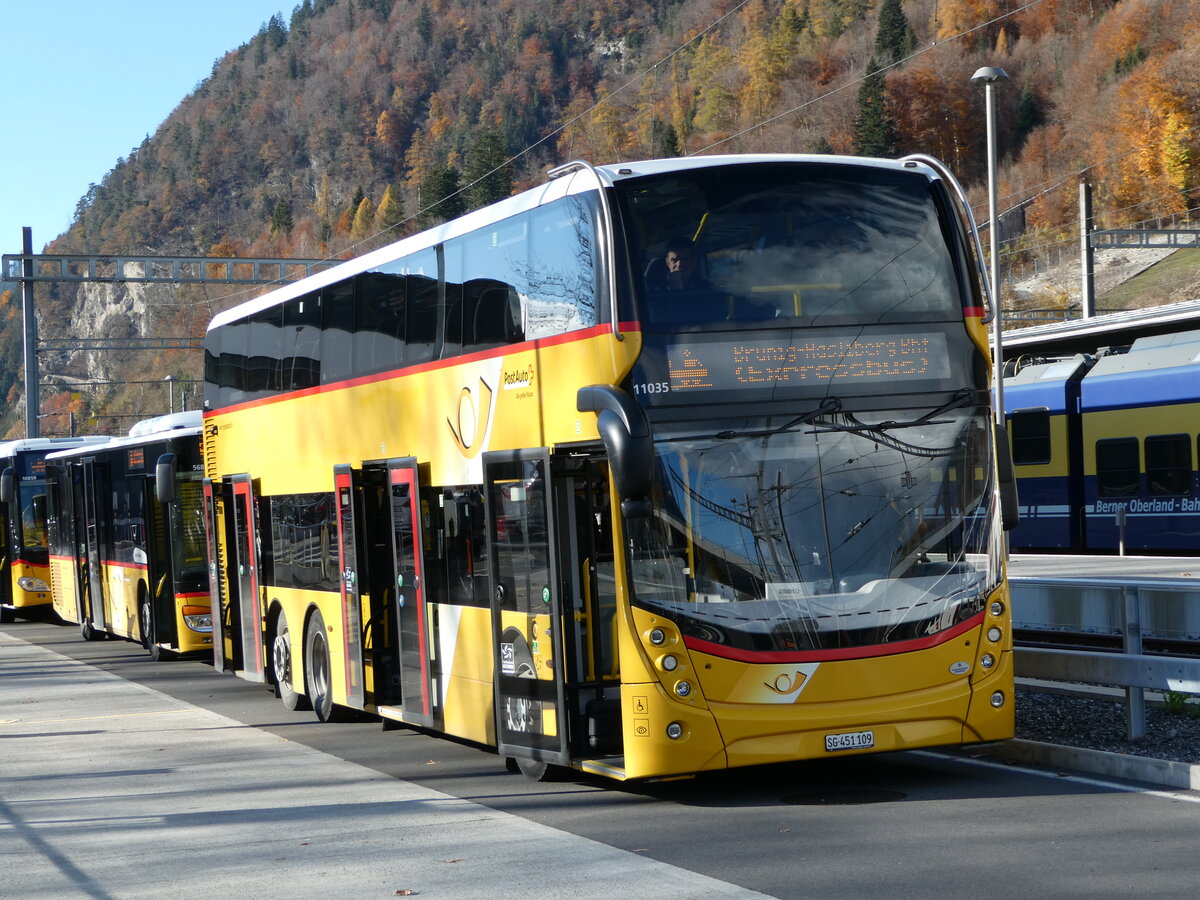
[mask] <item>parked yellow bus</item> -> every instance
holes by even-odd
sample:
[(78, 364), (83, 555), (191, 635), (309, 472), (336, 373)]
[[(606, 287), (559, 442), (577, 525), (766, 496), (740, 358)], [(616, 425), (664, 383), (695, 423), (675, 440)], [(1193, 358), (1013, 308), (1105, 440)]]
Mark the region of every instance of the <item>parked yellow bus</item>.
[(533, 778), (564, 767), (622, 779), (665, 777), (760, 763), (1003, 739), (1013, 734), (1011, 634), (1002, 540), (1002, 488), (993, 415), (978, 242), (960, 187), (936, 161), (776, 155), (705, 157), (554, 169), (546, 184), (218, 314), (205, 339), (205, 504), (213, 577), (215, 666), (273, 686), (289, 708), (310, 703), (323, 721), (353, 709), (492, 747)]
[(202, 509), (201, 413), (197, 410), (170, 414), (138, 422), (125, 437), (48, 454), (45, 461), (48, 489), (52, 600), (57, 615), (65, 622), (79, 624), (82, 636), (90, 641), (110, 635), (140, 642), (155, 660), (165, 653), (211, 653), (212, 637), (205, 530)]
[(12, 622), (17, 614), (50, 607), (52, 602), (50, 587), (45, 468), (45, 456), (54, 451), (87, 444), (106, 441), (105, 437), (23, 438), (0, 443), (0, 588), (0, 622)]

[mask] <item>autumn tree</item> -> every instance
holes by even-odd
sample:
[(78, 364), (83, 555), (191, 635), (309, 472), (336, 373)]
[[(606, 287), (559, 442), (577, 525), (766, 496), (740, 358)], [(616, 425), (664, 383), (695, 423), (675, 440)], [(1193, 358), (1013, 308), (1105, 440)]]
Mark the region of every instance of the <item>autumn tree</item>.
[(404, 208), (399, 189), (389, 183), (375, 212), (373, 227), (376, 233), (388, 233), (387, 236), (391, 239), (398, 238), (398, 234), (393, 233), (396, 228), (404, 219)]

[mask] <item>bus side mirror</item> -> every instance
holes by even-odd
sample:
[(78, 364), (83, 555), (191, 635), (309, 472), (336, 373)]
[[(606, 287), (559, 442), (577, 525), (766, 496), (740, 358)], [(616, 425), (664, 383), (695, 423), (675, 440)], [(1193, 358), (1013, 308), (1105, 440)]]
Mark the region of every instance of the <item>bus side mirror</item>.
[(169, 503), (176, 499), (176, 481), (177, 467), (175, 454), (167, 453), (160, 456), (157, 461), (155, 473), (155, 491), (156, 499), (161, 503)]
[(13, 467), (6, 467), (0, 475), (0, 502), (7, 504), (13, 500), (14, 496), (14, 489), (15, 471)]
[(614, 481), (620, 498), (622, 513), (629, 518), (649, 516), (652, 508), (649, 497), (653, 480), (654, 462), (653, 440), (649, 424), (642, 409), (628, 393), (610, 385), (591, 385), (579, 389), (577, 393), (577, 409), (582, 412), (596, 412), (598, 429), (607, 450)]
[(1002, 523), (1004, 531), (1010, 531), (1016, 528), (1019, 523), (1019, 501), (1015, 474), (1007, 432), (1002, 424), (996, 423), (995, 428), (995, 439)]

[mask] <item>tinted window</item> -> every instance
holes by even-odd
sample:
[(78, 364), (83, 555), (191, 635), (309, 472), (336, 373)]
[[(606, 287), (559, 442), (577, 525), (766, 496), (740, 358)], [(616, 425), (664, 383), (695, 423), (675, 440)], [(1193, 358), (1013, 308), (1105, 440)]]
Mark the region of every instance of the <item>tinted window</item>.
[(405, 276), (401, 274), (388, 274), (381, 272), (371, 272), (356, 276), (356, 317), (353, 359), (355, 374), (371, 374), (397, 369), (405, 364)]
[(323, 329), (320, 340), (321, 377), (322, 383), (328, 384), (351, 377), (357, 370), (361, 361), (357, 357), (353, 344), (356, 315), (355, 298), (357, 278), (351, 281), (342, 282), (324, 289), (322, 293), (322, 319)]
[(1139, 490), (1139, 474), (1140, 466), (1138, 441), (1133, 437), (1098, 441), (1096, 447), (1097, 481), (1099, 495), (1103, 497), (1126, 496), (1136, 495)]
[(1010, 432), (1012, 437), (1013, 461), (1016, 465), (1043, 464), (1051, 461), (1050, 419), (1048, 410), (1044, 409), (1015, 410), (1011, 415)]
[(439, 320), (439, 296), (437, 255), (434, 250), (426, 250), (408, 257), (405, 263), (407, 294), (406, 339), (406, 366), (427, 362), (435, 358)]
[(1145, 441), (1145, 460), (1148, 492), (1152, 495), (1179, 495), (1191, 493), (1192, 479), (1191, 438), (1187, 435), (1178, 434), (1147, 437)]
[(316, 387), (320, 382), (320, 362), (321, 302), (319, 293), (312, 293), (287, 301), (283, 308), (283, 328), (281, 389), (285, 391)]
[[(639, 310), (643, 325), (702, 328), (713, 322), (813, 326), (962, 320), (963, 306), (958, 279), (929, 183), (921, 173), (809, 163), (744, 165), (632, 179), (618, 183), (626, 233), (636, 236), (632, 259), (641, 294)], [(670, 254), (688, 258), (683, 271), (672, 271), (667, 261)]]

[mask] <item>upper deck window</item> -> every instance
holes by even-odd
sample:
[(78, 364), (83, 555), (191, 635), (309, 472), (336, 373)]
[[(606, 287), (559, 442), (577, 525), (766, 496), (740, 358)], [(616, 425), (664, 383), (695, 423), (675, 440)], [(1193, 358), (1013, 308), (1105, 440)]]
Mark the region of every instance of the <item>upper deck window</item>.
[(639, 293), (639, 316), (647, 330), (701, 328), (723, 322), (722, 327), (811, 326), (962, 320), (964, 300), (947, 239), (928, 181), (921, 173), (819, 163), (760, 163), (690, 171), (623, 181), (618, 187)]

